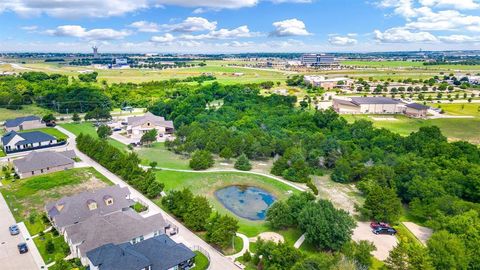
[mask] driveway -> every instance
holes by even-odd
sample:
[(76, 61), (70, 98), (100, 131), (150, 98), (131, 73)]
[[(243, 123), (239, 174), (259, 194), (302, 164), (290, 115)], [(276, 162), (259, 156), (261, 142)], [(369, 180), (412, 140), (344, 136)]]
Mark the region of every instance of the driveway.
[(426, 245), (428, 240), (431, 236), (433, 234), (433, 230), (429, 228), (420, 226), (412, 222), (403, 222), (403, 223), (412, 234), (414, 234), (415, 237), (420, 240), (420, 242), (424, 245)]
[(149, 208), (148, 215), (153, 215), (160, 212), (168, 222), (178, 227), (179, 231), (177, 239), (181, 239), (184, 244), (190, 248), (199, 247), (207, 251), (210, 257), (210, 265), (209, 270), (230, 270), (241, 269), (235, 265), (233, 261), (224, 256), (215, 249), (192, 232), (182, 224), (176, 220), (145, 196), (130, 186), (117, 176), (109, 171), (99, 164), (77, 149), (74, 134), (59, 126), (55, 127), (68, 136), (69, 146), (74, 149), (78, 157), (84, 162), (95, 168), (99, 172), (110, 180), (112, 183), (120, 185), (122, 187), (127, 186), (131, 193), (131, 198), (137, 198), (146, 203)]
[(24, 254), (19, 254), (17, 247), (17, 243), (26, 242), (25, 235), (21, 233), (15, 236), (11, 236), (7, 227), (16, 223), (15, 219), (10, 211), (6, 202), (2, 195), (0, 193), (0, 265), (0, 269), (5, 270), (37, 270), (44, 266), (43, 261), (37, 263), (34, 258), (33, 252), (38, 252), (35, 246), (28, 242), (29, 252)]
[(356, 241), (365, 240), (372, 242), (375, 246), (376, 250), (372, 252), (373, 256), (378, 259), (383, 261), (388, 258), (390, 250), (391, 250), (397, 245), (398, 241), (395, 236), (385, 235), (376, 235), (372, 233), (369, 222), (357, 222), (357, 226), (354, 230), (352, 237), (352, 239)]

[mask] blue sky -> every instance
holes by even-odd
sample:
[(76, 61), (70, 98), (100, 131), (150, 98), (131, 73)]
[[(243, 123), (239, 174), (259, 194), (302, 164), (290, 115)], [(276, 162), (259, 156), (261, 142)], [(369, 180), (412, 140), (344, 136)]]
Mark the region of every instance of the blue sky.
[(192, 0), (43, 0), (0, 0), (0, 51), (85, 52), (89, 52), (92, 45), (97, 45), (104, 52), (130, 52), (227, 53), (250, 52), (350, 52), (414, 50), (480, 49), (480, 0), (212, 0), (208, 1)]

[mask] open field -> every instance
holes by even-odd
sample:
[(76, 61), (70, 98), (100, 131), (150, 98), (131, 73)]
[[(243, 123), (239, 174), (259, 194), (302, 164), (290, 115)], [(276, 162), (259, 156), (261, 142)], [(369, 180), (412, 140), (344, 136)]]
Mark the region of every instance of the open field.
[(459, 70), (471, 70), (476, 71), (480, 70), (480, 65), (423, 65), (423, 62), (401, 61), (342, 61), (341, 64), (345, 65), (362, 67), (381, 68), (404, 68), (432, 70), (446, 70), (450, 71)]
[(43, 108), (41, 108), (35, 105), (24, 105), (21, 110), (12, 110), (4, 108), (0, 108), (0, 121), (6, 121), (4, 120), (30, 115), (36, 115), (40, 117), (41, 117), (46, 114), (51, 113), (51, 111)]
[(476, 144), (480, 144), (480, 118), (464, 119), (432, 119), (426, 120), (418, 119), (414, 119), (399, 115), (391, 116), (397, 120), (393, 121), (375, 121), (370, 116), (364, 115), (342, 115), (347, 121), (352, 122), (361, 119), (372, 121), (374, 126), (380, 128), (385, 128), (402, 135), (406, 136), (413, 132), (418, 131), (420, 127), (433, 126), (438, 126), (446, 137), (453, 141), (461, 140), (465, 140)]
[(457, 103), (445, 104), (435, 104), (431, 103), (426, 105), (436, 108), (440, 108), (444, 110), (445, 114), (449, 115), (462, 116), (473, 116), (479, 118), (480, 118), (480, 104), (476, 103), (467, 103), (461, 104)]
[(17, 222), (24, 221), (31, 235), (34, 235), (46, 229), (46, 225), (42, 221), (40, 216), (44, 211), (44, 207), (46, 203), (56, 200), (64, 196), (68, 196), (79, 192), (101, 188), (111, 184), (111, 182), (93, 168), (79, 168), (42, 175), (19, 180), (2, 180), (3, 185), (0, 190), (8, 203)]
[(189, 159), (183, 157), (172, 152), (168, 150), (164, 147), (164, 143), (159, 142), (154, 144), (150, 147), (143, 147), (136, 151), (139, 157), (142, 161), (142, 165), (149, 165), (150, 162), (154, 161), (158, 163), (157, 167), (161, 167), (175, 169), (189, 169)]
[[(180, 190), (184, 188), (190, 188), (191, 191), (198, 195), (206, 196), (215, 210), (219, 211), (220, 213), (234, 215), (221, 204), (215, 197), (214, 192), (223, 187), (234, 185), (243, 185), (259, 187), (270, 192), (278, 199), (283, 199), (287, 197), (290, 190), (294, 193), (299, 192), (280, 182), (266, 177), (244, 173), (228, 173), (224, 172), (216, 173), (215, 172), (209, 173), (180, 172), (170, 171), (156, 171), (157, 180), (165, 185), (165, 191), (174, 190)], [(239, 221), (239, 232), (251, 237), (255, 236), (259, 233), (270, 230), (263, 221), (252, 221), (235, 216)]]
[[(60, 126), (66, 129), (71, 132), (77, 136), (81, 133), (89, 135), (95, 138), (98, 138), (98, 136), (95, 128), (92, 123), (87, 122), (83, 122), (81, 123), (70, 123), (60, 124)], [(124, 151), (127, 149), (126, 145), (114, 139), (108, 138), (107, 140), (109, 144), (119, 149), (120, 150)]]

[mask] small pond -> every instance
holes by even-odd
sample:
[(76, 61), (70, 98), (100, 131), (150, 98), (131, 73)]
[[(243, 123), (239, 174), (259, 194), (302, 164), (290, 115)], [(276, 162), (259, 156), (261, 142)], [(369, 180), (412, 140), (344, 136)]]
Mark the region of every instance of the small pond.
[(266, 212), (270, 205), (274, 203), (276, 199), (272, 194), (258, 187), (244, 186), (230, 186), (217, 190), (215, 193), (216, 198), (222, 203), (222, 205), (239, 217), (245, 218), (251, 220), (264, 220), (266, 217)]

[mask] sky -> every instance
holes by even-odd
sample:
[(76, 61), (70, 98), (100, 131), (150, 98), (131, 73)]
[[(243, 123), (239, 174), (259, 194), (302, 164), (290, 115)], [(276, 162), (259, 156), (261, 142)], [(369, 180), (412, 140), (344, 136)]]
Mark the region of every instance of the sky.
[(431, 50), (480, 50), (480, 0), (0, 0), (0, 52), (91, 52), (91, 46), (98, 46), (100, 52), (150, 53), (231, 53), (254, 52), (357, 52)]

